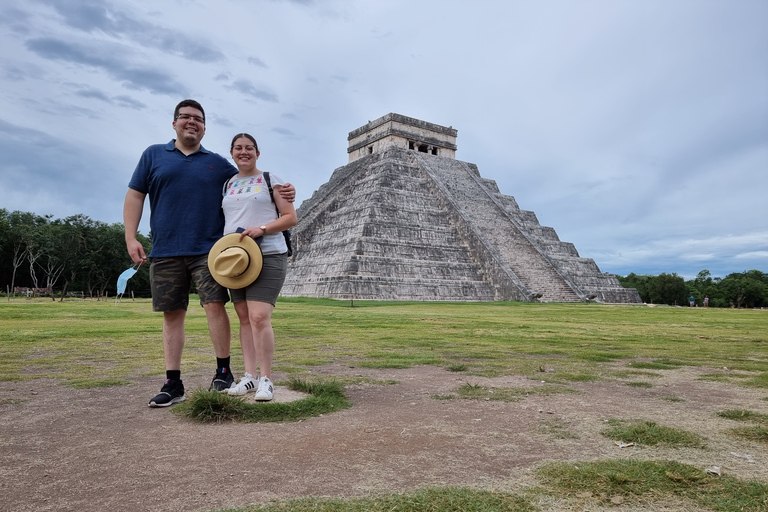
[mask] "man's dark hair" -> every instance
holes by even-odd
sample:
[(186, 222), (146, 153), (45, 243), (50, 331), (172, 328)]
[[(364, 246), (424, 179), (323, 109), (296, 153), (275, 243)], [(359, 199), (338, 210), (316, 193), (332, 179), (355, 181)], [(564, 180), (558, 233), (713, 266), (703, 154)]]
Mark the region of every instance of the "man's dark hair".
[(190, 99), (185, 99), (178, 104), (175, 109), (174, 114), (174, 121), (178, 118), (180, 108), (185, 107), (192, 107), (198, 109), (202, 114), (203, 119), (205, 119), (205, 113), (203, 108), (200, 103), (194, 100)]

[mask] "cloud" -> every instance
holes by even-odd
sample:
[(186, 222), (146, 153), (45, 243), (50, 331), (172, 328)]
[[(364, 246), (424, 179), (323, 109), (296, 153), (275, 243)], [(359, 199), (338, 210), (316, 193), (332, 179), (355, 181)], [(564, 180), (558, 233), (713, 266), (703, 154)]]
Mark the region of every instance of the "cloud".
[(234, 123), (228, 118), (213, 115), (208, 117), (217, 124), (225, 127), (230, 128), (234, 127)]
[(98, 47), (80, 45), (55, 38), (33, 38), (26, 42), (27, 48), (42, 58), (50, 60), (58, 60), (87, 66), (101, 70), (111, 77), (121, 81), (124, 86), (134, 90), (146, 90), (152, 93), (169, 95), (175, 97), (186, 94), (186, 88), (174, 79), (173, 75), (165, 71), (131, 66), (122, 59), (115, 59), (115, 55), (124, 55), (129, 52), (128, 48), (105, 45)]
[(152, 50), (157, 50), (189, 60), (202, 63), (212, 63), (226, 60), (224, 54), (216, 49), (209, 41), (202, 39), (197, 35), (188, 35), (181, 31), (153, 24), (116, 9), (107, 2), (76, 0), (51, 0), (47, 4), (56, 10), (66, 24), (73, 28), (89, 33), (100, 32), (118, 39), (126, 39)]
[(277, 133), (284, 136), (292, 138), (296, 138), (296, 137), (295, 133), (289, 130), (282, 128), (277, 127), (271, 129), (272, 132)]
[[(364, 1), (264, 1), (255, 6), (241, 0), (140, 2), (124, 0), (33, 0), (29, 2), (0, 2), (0, 87), (4, 103), (0, 117), (13, 126), (0, 131), (2, 206), (25, 204), (26, 192), (14, 184), (41, 174), (57, 192), (45, 197), (35, 188), (33, 203), (58, 216), (76, 213), (78, 189), (89, 188), (82, 176), (118, 184), (112, 194), (100, 187), (101, 209), (82, 210), (100, 220), (118, 221), (126, 184), (139, 154), (147, 145), (169, 139), (169, 111), (182, 97), (195, 97), (208, 108), (210, 124), (204, 143), (210, 150), (228, 149), (232, 133), (243, 130), (262, 134), (271, 167), (298, 184), (299, 203), (325, 182), (337, 166), (347, 163), (346, 136), (352, 130), (390, 111), (459, 129), (457, 159), (477, 164), (483, 177), (496, 181), (502, 193), (515, 196), (521, 208), (530, 211), (604, 271), (695, 274), (704, 267), (716, 275), (766, 266), (767, 242), (747, 235), (765, 233), (768, 150), (768, 70), (763, 63), (768, 52), (768, 34), (761, 23), (768, 13), (768, 2), (749, 0), (726, 5), (719, 0), (678, 0), (661, 10), (646, 3), (554, 0), (548, 8), (533, 2), (495, 2), (492, 16), (473, 3), (455, 2), (441, 12), (441, 23), (427, 23), (440, 0), (373, 2)], [(450, 51), (430, 51), (436, 41), (452, 41)]]
[[(288, 3), (291, 3), (299, 5), (307, 6), (311, 6), (315, 4), (315, 0), (287, 0)], [(272, 2), (279, 3), (285, 0), (271, 0), (274, 1)]]
[(59, 218), (81, 213), (100, 221), (105, 199), (124, 196), (126, 182), (109, 178), (115, 173), (108, 163), (113, 152), (110, 148), (101, 148), (84, 145), (75, 145), (39, 130), (27, 128), (0, 119), (0, 154), (4, 154), (3, 171), (0, 175), (0, 187), (4, 192), (3, 207), (9, 210), (31, 211), (41, 215), (51, 214)]
[(277, 103), (278, 99), (276, 95), (265, 90), (259, 89), (251, 82), (245, 79), (240, 79), (234, 81), (228, 88), (259, 99), (269, 102)]
[(132, 108), (136, 110), (142, 110), (148, 107), (143, 103), (128, 96), (120, 95), (112, 98), (113, 103), (119, 106), (125, 107)]
[(264, 68), (268, 68), (268, 66), (260, 59), (256, 57), (249, 57), (247, 62), (258, 67)]
[(91, 98), (100, 100), (106, 102), (111, 102), (110, 98), (103, 92), (96, 89), (90, 88), (84, 88), (86, 89), (81, 89), (75, 93), (75, 94), (84, 98)]
[(735, 256), (735, 259), (762, 259), (768, 262), (768, 250), (764, 251), (758, 251), (743, 253)]
[(595, 250), (590, 254), (582, 252), (583, 247), (578, 249), (583, 256), (594, 258), (601, 267), (610, 267), (617, 273), (655, 274), (674, 271), (683, 276), (693, 278), (700, 270), (709, 269), (715, 275), (725, 275), (744, 265), (750, 268), (765, 268), (765, 264), (768, 259), (768, 231), (759, 231), (733, 235), (721, 235), (698, 238), (682, 238), (659, 233), (655, 239), (646, 240), (641, 244), (630, 242), (622, 243), (621, 249), (614, 251)]

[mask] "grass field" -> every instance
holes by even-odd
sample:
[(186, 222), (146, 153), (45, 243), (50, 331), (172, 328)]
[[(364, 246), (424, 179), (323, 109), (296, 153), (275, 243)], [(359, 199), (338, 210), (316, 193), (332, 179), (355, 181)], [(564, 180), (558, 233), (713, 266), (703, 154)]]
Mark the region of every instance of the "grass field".
[[(398, 368), (424, 364), (460, 369), (470, 374), (492, 376), (516, 374), (533, 375), (556, 362), (559, 375), (577, 380), (608, 376), (599, 363), (631, 359), (627, 372), (690, 366), (721, 368), (753, 373), (748, 378), (734, 377), (741, 384), (768, 388), (768, 311), (694, 308), (657, 308), (584, 304), (356, 302), (352, 308), (349, 302), (317, 299), (281, 299), (272, 319), (276, 335), (276, 369), (300, 378), (308, 366), (350, 360), (363, 367)], [(18, 299), (0, 303), (0, 379), (14, 381), (46, 377), (63, 379), (72, 386), (111, 385), (138, 375), (162, 375), (161, 314), (153, 313), (149, 301), (97, 302), (35, 302)], [(193, 298), (187, 319), (187, 342), (182, 363), (185, 371), (209, 367), (211, 351), (204, 312)], [(238, 354), (238, 342), (233, 342), (233, 353)]]
[[(272, 319), (276, 335), (275, 369), (301, 381), (312, 367), (335, 362), (370, 368), (404, 368), (417, 365), (432, 365), (469, 375), (488, 377), (511, 375), (535, 377), (556, 367), (546, 380), (553, 385), (653, 375), (654, 371), (687, 367), (728, 368), (729, 372), (713, 372), (703, 377), (755, 389), (768, 397), (768, 311), (580, 304), (354, 302), (307, 299), (281, 299)], [(60, 302), (17, 300), (0, 302), (0, 381), (18, 382), (49, 377), (71, 387), (93, 387), (129, 384), (135, 377), (164, 374), (161, 334), (161, 314), (153, 313), (149, 301), (76, 301)], [(690, 501), (692, 509), (768, 511), (768, 483), (723, 478), (713, 482), (701, 470), (668, 462), (637, 464), (612, 460), (592, 463), (576, 474), (567, 467), (549, 464), (538, 473), (543, 486), (563, 500), (580, 491), (612, 485), (633, 496), (647, 494), (660, 501), (670, 496)], [(500, 495), (477, 490), (441, 488), (371, 500), (296, 500), (246, 510), (539, 510), (527, 496)], [(209, 371), (212, 353), (204, 312), (193, 296), (187, 322), (187, 343), (182, 364), (185, 372)], [(610, 426), (643, 438), (643, 443), (697, 443), (683, 435), (647, 423)], [(723, 411), (723, 416), (748, 423), (733, 432), (765, 444), (765, 414), (754, 411)], [(469, 386), (459, 390), (459, 398), (515, 399), (501, 396), (488, 397), (482, 388)], [(238, 342), (233, 342), (233, 360), (240, 361)]]

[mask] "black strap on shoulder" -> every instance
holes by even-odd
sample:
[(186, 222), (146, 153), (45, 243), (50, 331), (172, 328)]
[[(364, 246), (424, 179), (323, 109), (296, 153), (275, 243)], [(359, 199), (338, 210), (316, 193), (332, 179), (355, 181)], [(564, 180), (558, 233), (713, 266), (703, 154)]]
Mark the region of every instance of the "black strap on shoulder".
[[(270, 196), (272, 202), (275, 203), (273, 193), (273, 189), (271, 183), (270, 176), (268, 171), (264, 171), (263, 173), (266, 184), (267, 184)], [(281, 216), (280, 212), (276, 204), (275, 204), (275, 208), (278, 216), (279, 218)]]
[(224, 184), (222, 191), (222, 197), (226, 196), (228, 187), (231, 181), (236, 175), (234, 175), (228, 179)]
[(262, 173), (266, 182), (272, 202), (274, 202), (273, 191), (270, 178), (269, 173), (268, 171), (265, 171)]
[[(273, 190), (270, 179), (269, 172), (263, 172), (264, 178), (268, 187), (269, 192), (271, 200), (275, 204), (275, 208), (278, 218), (282, 216), (274, 200)], [(285, 230), (281, 233), (283, 233), (286, 243), (287, 249), (287, 254), (289, 257), (293, 255), (291, 240), (291, 235), (290, 230)]]

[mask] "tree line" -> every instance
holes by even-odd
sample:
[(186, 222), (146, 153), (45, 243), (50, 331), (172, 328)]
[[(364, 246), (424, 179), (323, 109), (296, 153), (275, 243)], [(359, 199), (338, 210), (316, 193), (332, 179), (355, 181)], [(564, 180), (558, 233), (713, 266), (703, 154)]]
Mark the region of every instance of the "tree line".
[(644, 303), (675, 305), (689, 305), (689, 299), (693, 298), (695, 306), (749, 308), (768, 307), (768, 274), (755, 270), (728, 274), (725, 278), (713, 277), (709, 270), (701, 270), (695, 279), (686, 281), (676, 274), (644, 275), (629, 274), (625, 277), (617, 276), (623, 286), (637, 289)]
[[(86, 297), (100, 297), (115, 294), (118, 276), (132, 264), (125, 245), (124, 228), (123, 224), (108, 224), (93, 220), (84, 215), (76, 215), (61, 219), (53, 219), (51, 215), (41, 216), (33, 213), (0, 209), (0, 281), (3, 295), (21, 289), (31, 290), (31, 293), (63, 298), (73, 294)], [(148, 269), (136, 274), (129, 282), (128, 287), (143, 296), (150, 296)], [(149, 238), (139, 235), (139, 239), (147, 252), (152, 244)]]
[[(0, 209), (0, 281), (3, 294), (18, 288), (37, 290), (55, 299), (74, 294), (78, 296), (99, 297), (115, 294), (118, 276), (133, 264), (126, 251), (123, 225), (95, 221), (84, 215), (76, 215), (61, 219), (53, 219), (51, 215), (40, 216), (33, 213)], [(706, 297), (710, 307), (768, 307), (768, 274), (755, 270), (729, 274), (724, 278), (712, 277), (708, 270), (702, 270), (695, 279), (687, 281), (676, 274), (638, 275), (617, 276), (623, 286), (637, 289), (643, 302), (656, 304), (687, 305), (690, 297), (694, 297), (696, 305), (703, 306)], [(126, 293), (150, 297), (149, 268), (141, 270), (129, 280)], [(148, 255), (151, 245), (151, 239), (140, 234), (138, 236)]]

